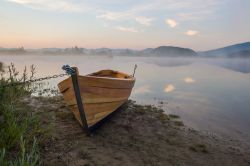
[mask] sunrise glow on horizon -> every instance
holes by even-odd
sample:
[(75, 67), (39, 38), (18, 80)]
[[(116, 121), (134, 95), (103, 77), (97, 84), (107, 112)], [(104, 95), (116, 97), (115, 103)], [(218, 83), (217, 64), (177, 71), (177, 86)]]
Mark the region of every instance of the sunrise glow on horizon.
[(182, 1), (178, 0), (157, 0), (153, 1), (147, 0), (140, 0), (136, 1), (130, 0), (123, 1), (117, 0), (98, 1), (94, 0), (56, 0), (52, 1), (46, 0), (2, 0), (0, 3), (0, 47), (7, 47), (7, 48), (24, 46), (26, 48), (39, 48), (58, 47), (62, 48), (76, 46), (87, 48), (99, 48), (103, 47), (112, 48), (123, 48), (140, 49), (157, 47), (162, 45), (177, 46), (191, 48), (198, 51), (211, 49), (242, 42), (250, 41), (250, 25), (249, 21), (250, 15), (250, 0), (237, 1), (231, 0), (224, 0), (220, 1), (214, 0), (209, 0), (205, 1), (199, 0)]

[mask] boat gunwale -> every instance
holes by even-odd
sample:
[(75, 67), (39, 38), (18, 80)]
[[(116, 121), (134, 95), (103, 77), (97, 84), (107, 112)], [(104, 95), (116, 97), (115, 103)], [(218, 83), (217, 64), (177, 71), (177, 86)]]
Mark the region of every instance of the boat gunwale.
[(131, 76), (128, 78), (123, 78), (109, 77), (94, 76), (88, 75), (83, 76), (81, 75), (77, 75), (81, 77), (94, 78), (105, 79), (110, 80), (114, 80), (127, 81), (131, 81), (131, 82), (136, 80), (136, 78), (132, 76)]

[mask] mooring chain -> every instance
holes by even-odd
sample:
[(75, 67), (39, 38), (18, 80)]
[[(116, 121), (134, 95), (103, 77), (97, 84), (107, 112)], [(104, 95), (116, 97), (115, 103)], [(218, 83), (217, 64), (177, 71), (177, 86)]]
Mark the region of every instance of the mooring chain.
[(41, 78), (39, 78), (35, 79), (22, 82), (17, 82), (1, 85), (0, 86), (0, 87), (4, 87), (2, 88), (7, 87), (16, 86), (32, 83), (42, 81), (56, 78), (61, 77), (63, 77), (67, 75), (72, 75), (76, 73), (76, 70), (68, 65), (63, 65), (62, 69), (66, 71), (66, 73), (65, 74), (61, 74), (50, 76), (45, 77)]
[(61, 74), (50, 76), (45, 77), (41, 78), (39, 78), (35, 79), (22, 82), (16, 82), (3, 85), (0, 85), (0, 87), (7, 87), (16, 86), (32, 83), (42, 81), (56, 78), (63, 77), (69, 74), (67, 74), (67, 73), (65, 74)]

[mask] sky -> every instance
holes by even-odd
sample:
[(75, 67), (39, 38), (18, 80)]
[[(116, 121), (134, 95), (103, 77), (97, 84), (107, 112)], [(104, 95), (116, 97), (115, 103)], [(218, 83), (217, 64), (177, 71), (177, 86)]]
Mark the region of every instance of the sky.
[(164, 45), (169, 46), (176, 46), (190, 48), (199, 51), (207, 50), (244, 42), (250, 41), (250, 0), (147, 0), (0, 0), (0, 47), (5, 47), (10, 48), (23, 46), (25, 48), (51, 48), (53, 47), (62, 48), (75, 46), (87, 48), (127, 48), (136, 49), (153, 48)]

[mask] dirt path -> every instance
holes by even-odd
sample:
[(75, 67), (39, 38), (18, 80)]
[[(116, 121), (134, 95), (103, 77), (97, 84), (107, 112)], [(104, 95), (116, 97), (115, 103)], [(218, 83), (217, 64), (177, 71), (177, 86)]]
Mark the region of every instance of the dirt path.
[(250, 150), (249, 146), (244, 146), (239, 142), (218, 137), (211, 135), (205, 135), (201, 133), (183, 126), (183, 124), (177, 117), (164, 115), (161, 110), (148, 106), (141, 106), (130, 102), (119, 112), (100, 128), (90, 137), (86, 136), (71, 113), (62, 101), (61, 97), (56, 97), (52, 99), (33, 98), (26, 100), (43, 119), (43, 123), (51, 125), (51, 136), (44, 142), (42, 155), (43, 161), (43, 165), (70, 165), (88, 166), (97, 165), (95, 166), (104, 165), (115, 166), (120, 165), (128, 166), (160, 165), (164, 166), (169, 165), (239, 165), (250, 165)]

